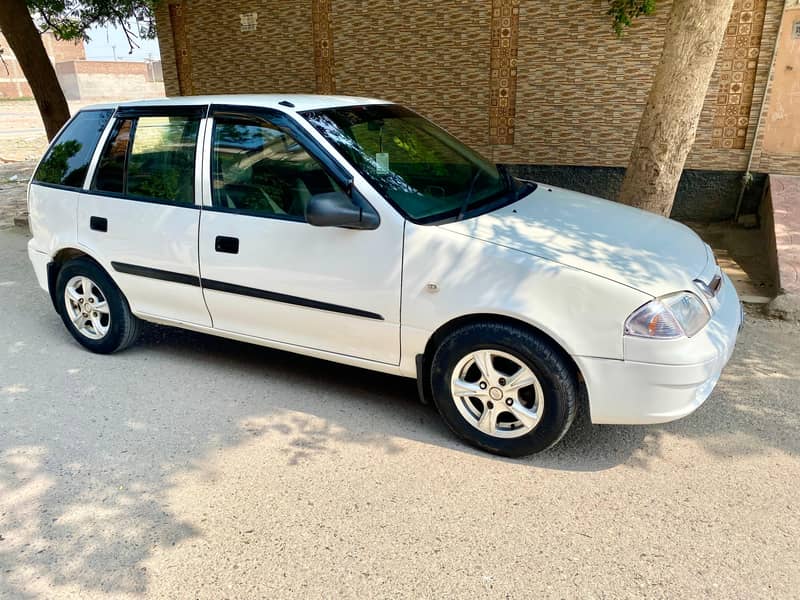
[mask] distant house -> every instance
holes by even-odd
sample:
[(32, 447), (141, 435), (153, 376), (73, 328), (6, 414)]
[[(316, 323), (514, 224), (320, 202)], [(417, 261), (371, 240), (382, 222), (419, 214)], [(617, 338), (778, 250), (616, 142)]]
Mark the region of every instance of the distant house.
[[(157, 21), (167, 94), (310, 92), (375, 96), (404, 103), (438, 122), (497, 162), (515, 165), (518, 172), (543, 180), (613, 197), (619, 187), (662, 47), (669, 2), (660, 1), (655, 15), (639, 19), (621, 40), (615, 37), (603, 3), (532, 0), (345, 1), (341, 0), (234, 0), (222, 3), (211, 0), (168, 0), (158, 4)], [(734, 212), (745, 170), (756, 174), (745, 200), (752, 211), (757, 203), (765, 173), (800, 174), (800, 106), (794, 97), (800, 65), (792, 44), (800, 43), (800, 6), (780, 0), (737, 0), (707, 96), (696, 140), (673, 214), (683, 218), (726, 219)]]
[[(74, 42), (56, 39), (50, 32), (42, 34), (42, 39), (49, 58), (53, 64), (60, 84), (68, 100), (97, 100), (163, 96), (164, 92), (160, 61), (101, 61), (87, 60), (83, 41)], [(4, 37), (0, 33), (0, 46), (3, 50), (0, 66), (0, 99), (32, 97), (31, 89), (18, 63)]]

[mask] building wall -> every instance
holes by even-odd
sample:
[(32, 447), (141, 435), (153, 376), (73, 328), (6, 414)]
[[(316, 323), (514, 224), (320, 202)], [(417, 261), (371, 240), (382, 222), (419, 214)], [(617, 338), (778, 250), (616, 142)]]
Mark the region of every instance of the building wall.
[(337, 93), (388, 98), (417, 110), (454, 132), (481, 151), (489, 152), (488, 114), (490, 83), (490, 3), (471, 0), (440, 0), (434, 4), (427, 0), (370, 0), (351, 2), (331, 2), (331, 22), (335, 87)]
[[(0, 32), (0, 48), (4, 49), (2, 55), (5, 66), (0, 62), (0, 98), (19, 98), (32, 96), (32, 91), (13, 53), (4, 36)], [(70, 41), (58, 40), (50, 33), (43, 33), (42, 40), (49, 58), (54, 64), (63, 60), (76, 60), (85, 59), (85, 52), (82, 40), (74, 42)]]
[(163, 82), (153, 81), (153, 73), (147, 62), (113, 61), (67, 61), (56, 64), (56, 73), (67, 100), (90, 100), (144, 98), (164, 95)]
[(800, 4), (793, 2), (788, 4), (782, 19), (778, 46), (772, 71), (772, 76), (762, 118), (762, 126), (757, 139), (751, 170), (779, 174), (800, 175)]
[(72, 60), (85, 60), (86, 57), (84, 44), (82, 40), (73, 41), (61, 40), (56, 39), (52, 33), (48, 32), (42, 34), (42, 40), (48, 55), (54, 63)]
[[(572, 177), (571, 166), (596, 167), (598, 178), (626, 166), (659, 58), (671, 1), (661, 0), (654, 15), (638, 19), (621, 39), (614, 36), (604, 2), (568, 2), (550, 0), (236, 0), (222, 4), (209, 0), (169, 0), (159, 5), (157, 19), (167, 93), (309, 92), (375, 96), (404, 103), (441, 124), (497, 162), (532, 167), (564, 166), (564, 177)], [(739, 195), (735, 185), (754, 157), (752, 170), (768, 168), (800, 173), (797, 155), (761, 155), (762, 128), (757, 127), (764, 105), (774, 50), (785, 0), (734, 0), (733, 12), (707, 94), (695, 143), (685, 168), (718, 173), (732, 192), (711, 201), (714, 215), (732, 213)], [(611, 178), (606, 187), (610, 194), (616, 187)]]

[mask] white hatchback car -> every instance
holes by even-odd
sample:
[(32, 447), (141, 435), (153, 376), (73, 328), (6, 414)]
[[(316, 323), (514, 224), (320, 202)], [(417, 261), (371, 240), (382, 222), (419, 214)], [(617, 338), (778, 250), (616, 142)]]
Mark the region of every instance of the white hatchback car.
[(500, 455), (519, 456), (549, 448), (568, 431), (579, 401), (587, 401), (593, 423), (639, 424), (665, 422), (690, 414), (709, 396), (734, 348), (743, 313), (735, 291), (706, 244), (684, 225), (626, 206), (512, 177), (424, 118), (399, 105), (371, 99), (306, 95), (189, 97), (83, 108), (60, 132), (38, 166), (28, 192), (32, 237), (28, 251), (37, 276), (74, 339), (93, 352), (112, 353), (134, 342), (142, 320), (176, 326), (417, 379), (421, 397), (432, 400), (450, 429), (469, 443)]

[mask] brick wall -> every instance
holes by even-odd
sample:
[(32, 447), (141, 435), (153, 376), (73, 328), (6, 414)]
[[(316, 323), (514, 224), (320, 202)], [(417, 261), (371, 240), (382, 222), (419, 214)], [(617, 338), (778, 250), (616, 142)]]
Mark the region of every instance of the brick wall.
[(72, 60), (85, 60), (85, 50), (83, 40), (73, 41), (59, 40), (50, 32), (42, 34), (42, 39), (48, 54), (55, 63)]
[[(222, 3), (206, 0), (172, 0), (158, 4), (157, 19), (167, 93), (316, 92), (374, 96), (402, 102), (429, 116), (500, 163), (625, 167), (662, 47), (666, 20), (671, 6), (669, 0), (660, 1), (655, 15), (640, 19), (620, 40), (613, 34), (603, 1), (565, 3), (560, 0), (322, 0), (238, 0)], [(707, 96), (696, 141), (686, 168), (742, 172), (748, 164), (766, 86), (784, 0), (737, 0)]]
[(164, 95), (164, 88), (162, 82), (153, 82), (147, 63), (143, 62), (111, 61), (69, 61), (56, 64), (56, 74), (68, 100), (90, 100), (144, 98)]
[[(4, 63), (0, 63), (0, 98), (11, 98), (32, 97), (32, 91), (18, 63), (5, 38), (0, 32), (0, 47), (4, 50), (2, 55)], [(56, 63), (63, 60), (79, 60), (85, 58), (84, 46), (82, 41), (74, 42), (58, 40), (49, 32), (42, 35), (42, 40), (51, 62)]]

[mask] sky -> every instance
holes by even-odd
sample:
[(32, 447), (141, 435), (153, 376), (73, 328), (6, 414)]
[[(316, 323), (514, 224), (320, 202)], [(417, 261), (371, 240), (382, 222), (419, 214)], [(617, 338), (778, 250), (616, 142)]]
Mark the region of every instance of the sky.
[[(160, 56), (157, 40), (135, 40), (141, 47), (134, 50), (132, 54), (128, 54), (130, 49), (124, 33), (121, 28), (94, 28), (89, 30), (90, 41), (85, 43), (86, 56), (88, 60), (114, 60), (116, 54), (116, 60), (143, 60), (150, 59), (157, 60)], [(133, 31), (137, 31), (136, 27), (132, 27)]]

